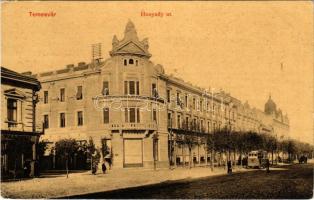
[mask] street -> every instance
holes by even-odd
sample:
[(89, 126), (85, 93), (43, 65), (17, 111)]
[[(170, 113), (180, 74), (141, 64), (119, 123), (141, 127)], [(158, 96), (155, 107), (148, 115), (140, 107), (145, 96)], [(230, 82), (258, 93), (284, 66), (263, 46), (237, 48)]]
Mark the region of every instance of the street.
[(313, 164), (295, 164), (293, 165), (288, 165), (272, 168), (271, 173), (266, 173), (265, 170), (250, 171), (237, 173), (230, 175), (222, 175), (193, 179), (186, 179), (178, 181), (168, 181), (158, 184), (132, 188), (122, 189), (113, 191), (96, 193), (76, 196), (66, 197), (69, 198), (92, 198), (96, 199), (103, 198), (146, 198), (151, 198), (155, 199), (162, 198), (185, 198), (193, 199), (198, 198), (268, 198), (266, 199), (275, 198), (295, 198), (308, 199), (313, 196)]

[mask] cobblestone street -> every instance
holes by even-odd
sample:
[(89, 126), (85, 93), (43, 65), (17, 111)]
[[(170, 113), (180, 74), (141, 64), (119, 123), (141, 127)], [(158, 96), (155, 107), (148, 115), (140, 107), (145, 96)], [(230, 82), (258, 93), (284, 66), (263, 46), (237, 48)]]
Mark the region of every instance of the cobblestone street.
[(279, 168), (273, 168), (268, 175), (264, 170), (248, 171), (244, 173), (235, 173), (232, 175), (223, 175), (194, 179), (188, 179), (176, 181), (170, 181), (154, 185), (114, 191), (77, 196), (72, 198), (150, 198), (154, 199), (159, 198), (196, 198), (194, 199), (203, 198), (267, 198), (265, 199), (283, 198), (287, 199), (296, 198), (307, 199), (313, 197), (313, 164), (304, 164), (302, 165), (296, 164), (289, 166), (282, 166)]

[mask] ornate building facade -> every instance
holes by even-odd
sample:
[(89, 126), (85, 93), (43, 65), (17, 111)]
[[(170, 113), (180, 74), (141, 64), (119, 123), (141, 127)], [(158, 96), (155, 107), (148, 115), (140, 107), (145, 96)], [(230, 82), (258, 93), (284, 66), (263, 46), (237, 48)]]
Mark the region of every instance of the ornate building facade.
[(41, 88), (39, 81), (33, 78), (13, 71), (3, 67), (1, 67), (1, 142), (1, 178), (19, 178), (25, 175), (24, 167), (28, 166), (30, 169), (28, 175), (34, 175), (35, 167), (35, 163), (37, 159), (36, 154), (36, 144), (38, 143), (40, 135), (43, 134), (42, 127), (35, 123), (37, 98), (37, 93)]
[[(42, 73), (36, 75), (42, 85), (40, 97), (39, 110), (37, 119), (44, 122), (46, 129), (44, 139), (55, 142), (63, 138), (72, 138), (82, 141), (88, 141), (91, 137), (98, 147), (105, 145), (110, 149), (114, 167), (118, 168), (129, 167), (167, 167), (170, 159), (180, 162), (189, 160), (186, 148), (175, 143), (180, 131), (186, 126), (197, 126), (200, 133), (209, 134), (218, 129), (225, 127), (238, 131), (247, 131), (266, 132), (272, 134), (277, 134), (277, 128), (281, 130), (284, 125), (284, 136), (289, 129), (289, 122), (281, 114), (281, 118), (250, 107), (248, 103), (243, 103), (239, 100), (222, 91), (207, 90), (193, 85), (171, 75), (165, 74), (163, 66), (154, 64), (150, 59), (148, 39), (139, 40), (133, 23), (129, 21), (126, 26), (123, 39), (119, 40), (116, 36), (113, 37), (110, 58), (103, 61), (95, 60), (88, 64), (80, 62), (77, 66), (69, 65), (64, 69)], [(193, 159), (197, 162), (205, 162), (207, 158), (205, 143), (193, 149)], [(175, 158), (169, 158), (169, 146), (176, 148)]]

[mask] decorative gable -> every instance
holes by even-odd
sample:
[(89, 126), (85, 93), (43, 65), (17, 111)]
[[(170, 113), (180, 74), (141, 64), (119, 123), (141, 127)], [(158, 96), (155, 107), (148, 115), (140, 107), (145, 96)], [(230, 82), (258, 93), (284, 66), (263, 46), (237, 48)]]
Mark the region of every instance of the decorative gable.
[(13, 97), (22, 99), (26, 98), (26, 97), (25, 93), (15, 88), (14, 88), (12, 89), (11, 89), (4, 91), (4, 95), (9, 97)]
[(117, 53), (124, 53), (145, 54), (145, 50), (144, 50), (134, 43), (133, 42), (129, 42), (129, 43), (123, 46), (119, 49), (116, 50)]
[(124, 38), (122, 40), (118, 40), (116, 36), (113, 37), (112, 44), (112, 51), (110, 51), (110, 55), (112, 56), (122, 54), (133, 54), (143, 56), (148, 58), (152, 56), (151, 55), (148, 51), (149, 46), (148, 43), (148, 39), (146, 38), (141, 41), (139, 40), (134, 24), (130, 21), (129, 21), (126, 26), (124, 34)]

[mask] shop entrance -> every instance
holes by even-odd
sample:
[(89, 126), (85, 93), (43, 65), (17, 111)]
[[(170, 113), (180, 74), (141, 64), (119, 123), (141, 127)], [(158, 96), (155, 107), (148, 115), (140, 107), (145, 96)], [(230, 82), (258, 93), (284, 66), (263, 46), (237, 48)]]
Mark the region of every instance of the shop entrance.
[(143, 167), (143, 144), (142, 139), (124, 139), (124, 167)]

